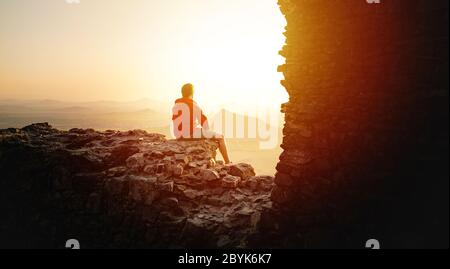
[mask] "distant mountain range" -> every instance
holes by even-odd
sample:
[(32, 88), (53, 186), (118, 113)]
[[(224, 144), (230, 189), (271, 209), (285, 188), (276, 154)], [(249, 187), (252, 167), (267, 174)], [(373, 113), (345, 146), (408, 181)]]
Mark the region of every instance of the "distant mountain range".
[(82, 112), (87, 111), (110, 112), (115, 112), (120, 111), (127, 112), (152, 108), (156, 112), (160, 112), (169, 111), (170, 104), (148, 99), (141, 99), (129, 102), (106, 101), (84, 102), (68, 102), (48, 99), (42, 100), (20, 100), (9, 99), (5, 100), (0, 100), (0, 111), (15, 112), (40, 111), (65, 111)]
[[(106, 101), (88, 102), (67, 102), (56, 100), (47, 99), (43, 100), (16, 100), (10, 99), (6, 100), (0, 100), (0, 128), (17, 127), (40, 121), (50, 121), (55, 127), (64, 129), (74, 124), (78, 127), (93, 124), (89, 127), (100, 129), (105, 128), (117, 128), (121, 129), (126, 128), (157, 128), (170, 125), (172, 104), (148, 99), (141, 99), (129, 102)], [(209, 115), (209, 118), (214, 118), (221, 113), (230, 113), (234, 115), (243, 116), (228, 110), (222, 109)], [(258, 120), (256, 117), (249, 116), (245, 116), (246, 121), (252, 122)], [(112, 126), (105, 126), (110, 123)]]
[(0, 100), (0, 128), (21, 127), (34, 122), (49, 122), (58, 128), (65, 129), (69, 129), (73, 127), (105, 129), (145, 129), (166, 126), (170, 123), (170, 108), (169, 104), (164, 104), (160, 102), (147, 99), (143, 99), (131, 102), (97, 101), (99, 102), (66, 102), (55, 100)]

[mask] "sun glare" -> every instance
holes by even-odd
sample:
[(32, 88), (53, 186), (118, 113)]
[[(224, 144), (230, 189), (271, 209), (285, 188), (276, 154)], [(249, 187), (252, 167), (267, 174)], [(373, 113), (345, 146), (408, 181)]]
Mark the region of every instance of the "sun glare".
[(172, 84), (174, 94), (178, 95), (178, 85), (173, 84), (174, 81), (179, 84), (186, 82), (191, 82), (195, 84), (197, 92), (196, 99), (208, 110), (214, 110), (220, 107), (237, 111), (260, 105), (268, 106), (278, 111), (281, 103), (287, 101), (287, 94), (280, 84), (283, 75), (277, 72), (277, 66), (283, 62), (283, 58), (277, 53), (285, 43), (283, 32), (286, 23), (277, 5), (276, 0), (217, 1), (192, 1), (196, 3), (201, 2), (206, 4), (196, 6), (187, 17), (181, 17), (182, 21), (174, 34), (180, 38), (167, 48), (168, 56), (164, 65), (172, 75), (168, 84)]

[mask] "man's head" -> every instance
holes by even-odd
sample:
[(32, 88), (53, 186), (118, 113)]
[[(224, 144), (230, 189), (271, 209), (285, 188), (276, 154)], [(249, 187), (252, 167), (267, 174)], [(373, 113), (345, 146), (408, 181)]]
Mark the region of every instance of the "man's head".
[(185, 84), (182, 88), (182, 96), (185, 98), (193, 98), (194, 92), (194, 86), (192, 84), (188, 83), (189, 84)]

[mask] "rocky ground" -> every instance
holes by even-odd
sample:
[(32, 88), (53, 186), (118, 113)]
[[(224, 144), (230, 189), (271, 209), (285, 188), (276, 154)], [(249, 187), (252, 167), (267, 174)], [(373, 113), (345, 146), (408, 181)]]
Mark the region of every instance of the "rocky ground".
[(273, 187), (273, 178), (269, 176), (256, 176), (252, 167), (247, 164), (226, 165), (215, 161), (217, 143), (213, 141), (182, 141), (166, 140), (164, 136), (139, 130), (124, 132), (110, 130), (101, 132), (90, 129), (76, 129), (60, 131), (45, 123), (32, 125), (19, 129), (0, 129), (0, 164), (1, 210), (4, 216), (0, 228), (0, 246), (33, 247), (63, 247), (66, 240), (75, 236), (86, 247), (153, 248), (164, 247), (180, 248), (185, 247), (245, 247), (260, 221), (262, 210), (271, 208), (270, 193)]

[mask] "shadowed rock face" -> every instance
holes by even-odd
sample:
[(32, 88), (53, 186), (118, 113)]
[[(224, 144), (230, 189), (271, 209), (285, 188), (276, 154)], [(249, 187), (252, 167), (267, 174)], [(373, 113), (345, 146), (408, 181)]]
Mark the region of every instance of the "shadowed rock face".
[(0, 150), (1, 192), (0, 209), (2, 216), (0, 231), (0, 247), (14, 247), (63, 248), (66, 240), (76, 237), (84, 248), (109, 247), (113, 248), (218, 247), (246, 247), (248, 238), (255, 233), (263, 208), (271, 208), (270, 195), (273, 185), (273, 177), (256, 176), (251, 165), (239, 164), (228, 166), (215, 162), (217, 143), (212, 141), (179, 141), (167, 140), (161, 135), (138, 130), (125, 132), (113, 131), (98, 132), (94, 130), (73, 129), (68, 131), (59, 131), (46, 124), (34, 124), (24, 128), (0, 130)]
[(279, 67), (285, 79), (281, 82), (290, 96), (289, 102), (282, 106), (286, 121), (282, 146), (284, 152), (280, 155), (272, 198), (274, 205), (273, 225), (278, 225), (284, 233), (278, 240), (268, 240), (268, 246), (281, 245), (292, 247), (343, 247), (362, 248), (370, 236), (382, 241), (383, 248), (448, 247), (448, 166), (449, 28), (449, 0), (383, 0), (378, 4), (369, 4), (364, 0), (278, 0), (280, 7), (287, 20), (286, 43), (280, 54), (286, 58), (286, 63)]

